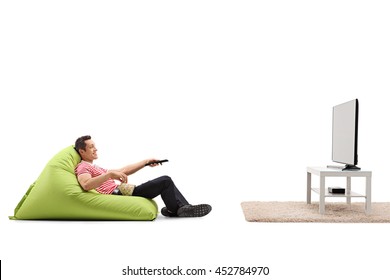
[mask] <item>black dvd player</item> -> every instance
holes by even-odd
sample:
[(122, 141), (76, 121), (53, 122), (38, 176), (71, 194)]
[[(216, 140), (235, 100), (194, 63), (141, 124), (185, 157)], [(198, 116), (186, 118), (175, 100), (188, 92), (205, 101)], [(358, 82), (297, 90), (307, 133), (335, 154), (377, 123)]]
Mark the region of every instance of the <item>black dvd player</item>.
[(337, 187), (328, 187), (328, 192), (334, 194), (345, 194), (345, 188)]

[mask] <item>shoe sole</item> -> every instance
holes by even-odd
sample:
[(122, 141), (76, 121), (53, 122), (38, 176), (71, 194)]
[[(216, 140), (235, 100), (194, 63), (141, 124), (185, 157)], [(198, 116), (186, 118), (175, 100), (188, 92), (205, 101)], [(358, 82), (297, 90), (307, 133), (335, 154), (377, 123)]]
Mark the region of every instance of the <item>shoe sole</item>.
[(212, 209), (210, 205), (205, 204), (202, 204), (198, 205), (191, 205), (180, 207), (177, 213), (178, 217), (202, 217), (210, 213), (211, 209)]

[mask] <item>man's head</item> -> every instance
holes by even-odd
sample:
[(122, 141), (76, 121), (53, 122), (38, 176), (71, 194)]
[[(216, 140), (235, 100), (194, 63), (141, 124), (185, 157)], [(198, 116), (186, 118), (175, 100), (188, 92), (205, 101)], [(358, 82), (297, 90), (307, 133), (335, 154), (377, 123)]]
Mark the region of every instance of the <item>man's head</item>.
[(98, 158), (97, 154), (97, 150), (95, 144), (91, 139), (91, 136), (87, 135), (78, 138), (75, 143), (75, 147), (76, 151), (81, 155), (82, 160), (93, 163), (93, 159), (94, 160)]

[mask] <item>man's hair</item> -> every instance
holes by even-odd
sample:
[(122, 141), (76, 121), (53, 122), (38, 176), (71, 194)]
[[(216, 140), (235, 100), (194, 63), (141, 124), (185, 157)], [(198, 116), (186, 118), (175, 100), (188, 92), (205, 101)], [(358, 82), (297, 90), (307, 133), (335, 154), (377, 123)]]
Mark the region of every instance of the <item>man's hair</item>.
[(75, 147), (74, 147), (77, 152), (79, 152), (79, 149), (81, 149), (85, 151), (86, 149), (86, 145), (85, 141), (91, 139), (91, 136), (89, 135), (84, 135), (86, 136), (82, 136), (77, 139), (75, 143)]

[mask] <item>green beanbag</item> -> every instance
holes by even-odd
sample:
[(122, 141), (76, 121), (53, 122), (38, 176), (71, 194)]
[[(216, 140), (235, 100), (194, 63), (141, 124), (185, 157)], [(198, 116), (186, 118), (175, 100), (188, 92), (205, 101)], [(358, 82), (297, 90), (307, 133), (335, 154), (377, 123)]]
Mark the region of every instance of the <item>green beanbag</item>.
[(74, 170), (76, 166), (80, 161), (80, 157), (72, 145), (62, 150), (50, 160), (38, 178), (30, 187), (15, 209), (14, 214), (10, 219), (29, 220), (41, 219), (46, 220), (154, 220), (157, 216), (157, 205), (154, 200), (133, 196), (107, 195), (101, 194), (94, 190), (85, 192), (79, 184)]

